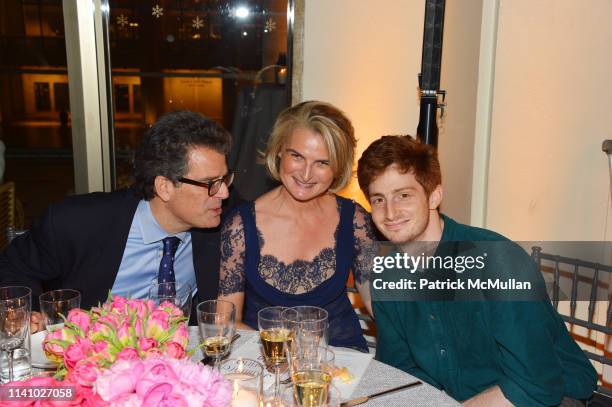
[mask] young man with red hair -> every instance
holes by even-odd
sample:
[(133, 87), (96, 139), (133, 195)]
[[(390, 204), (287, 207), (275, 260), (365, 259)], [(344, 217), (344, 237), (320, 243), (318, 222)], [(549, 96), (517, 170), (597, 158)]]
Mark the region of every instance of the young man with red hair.
[[(548, 300), (539, 298), (526, 301), (502, 300), (479, 300), (460, 301), (453, 295), (442, 302), (439, 297), (423, 295), (416, 299), (374, 301), (373, 309), (378, 331), (377, 358), (446, 391), (451, 396), (472, 406), (519, 406), (582, 405), (595, 389), (597, 377), (594, 368), (570, 336), (563, 322)], [(500, 242), (510, 249), (511, 256), (516, 260), (511, 267), (500, 261), (483, 273), (521, 273), (516, 264), (539, 278), (529, 257), (520, 247), (495, 232), (460, 224), (438, 211), (443, 197), (440, 166), (435, 150), (406, 136), (385, 136), (370, 145), (359, 160), (358, 171), (359, 184), (371, 204), (373, 221), (379, 230), (391, 243), (405, 252), (412, 242), (432, 242), (435, 254), (439, 254), (444, 242)], [(373, 300), (377, 298), (373, 287)]]

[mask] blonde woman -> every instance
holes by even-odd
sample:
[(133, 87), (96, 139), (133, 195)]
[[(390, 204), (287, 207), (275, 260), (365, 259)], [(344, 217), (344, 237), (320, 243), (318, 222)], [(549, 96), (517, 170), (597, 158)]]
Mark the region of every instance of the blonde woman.
[(265, 156), (268, 172), (282, 184), (254, 201), (241, 205), (228, 215), (222, 226), (220, 285), (220, 298), (235, 303), (237, 310), (237, 321), (253, 328), (257, 328), (257, 311), (268, 306), (314, 305), (325, 308), (329, 314), (328, 340), (331, 345), (367, 350), (358, 320), (347, 296), (346, 285), (351, 269), (357, 286), (370, 310), (369, 295), (366, 280), (371, 267), (373, 232), (369, 215), (361, 206), (350, 200), (339, 197), (334, 193), (347, 185), (351, 178), (356, 141), (352, 124), (340, 110), (327, 103), (310, 101), (288, 108), (279, 115), (271, 135)]

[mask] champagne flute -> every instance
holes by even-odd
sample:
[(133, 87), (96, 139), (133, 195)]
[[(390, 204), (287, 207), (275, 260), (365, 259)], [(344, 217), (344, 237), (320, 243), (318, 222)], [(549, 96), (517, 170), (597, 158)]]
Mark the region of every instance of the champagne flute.
[(232, 338), (235, 332), (235, 322), (236, 310), (235, 306), (232, 302), (220, 300), (208, 300), (197, 305), (197, 314), (198, 322), (203, 343), (203, 350), (205, 355), (214, 358), (214, 367), (219, 371), (219, 362), (221, 358), (227, 354), (230, 348)]
[(67, 317), (69, 311), (80, 307), (81, 297), (79, 291), (71, 289), (59, 289), (46, 292), (39, 296), (39, 302), (45, 328), (49, 331), (60, 329), (64, 326), (64, 317)]
[(341, 393), (334, 385), (328, 385), (326, 400), (318, 404), (313, 404), (309, 403), (309, 399), (300, 399), (296, 393), (294, 387), (286, 387), (282, 394), (282, 400), (281, 407), (339, 407), (341, 402)]
[(310, 407), (320, 407), (326, 405), (328, 398), (328, 390), (333, 377), (335, 354), (329, 347), (322, 346), (314, 349), (309, 349), (307, 354), (296, 355), (291, 361), (292, 380), (293, 384), (295, 399), (299, 405)]
[(274, 395), (275, 399), (279, 399), (280, 381), (280, 365), (288, 360), (286, 354), (292, 340), (291, 332), (287, 327), (286, 322), (281, 315), (286, 308), (278, 306), (262, 308), (258, 313), (258, 325), (260, 333), (260, 337), (267, 361), (274, 366), (275, 376), (275, 382)]
[[(30, 288), (21, 286), (0, 287), (0, 350), (6, 353), (8, 368), (8, 382), (14, 381), (14, 351), (21, 348), (30, 348), (24, 343), (28, 338), (30, 317), (31, 313), (31, 292)], [(29, 371), (29, 367), (20, 370)]]
[(167, 301), (175, 305), (180, 309), (187, 320), (188, 324), (190, 316), (192, 303), (192, 286), (187, 283), (180, 284), (176, 282), (172, 282), (158, 283), (156, 278), (150, 285), (148, 296), (148, 299), (153, 300), (157, 306), (166, 301)]

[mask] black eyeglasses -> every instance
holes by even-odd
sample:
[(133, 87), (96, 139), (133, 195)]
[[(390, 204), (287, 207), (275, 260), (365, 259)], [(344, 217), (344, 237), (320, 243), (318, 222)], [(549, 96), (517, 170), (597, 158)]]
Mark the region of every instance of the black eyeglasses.
[(213, 196), (218, 193), (223, 183), (228, 187), (232, 184), (234, 177), (234, 173), (230, 171), (225, 175), (221, 177), (207, 181), (203, 182), (181, 177), (178, 180), (179, 182), (206, 188), (208, 189), (208, 195), (212, 197)]

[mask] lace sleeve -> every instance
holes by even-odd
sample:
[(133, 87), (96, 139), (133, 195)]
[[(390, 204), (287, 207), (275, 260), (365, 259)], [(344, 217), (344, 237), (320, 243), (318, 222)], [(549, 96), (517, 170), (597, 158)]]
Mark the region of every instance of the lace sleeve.
[(356, 283), (362, 284), (369, 279), (373, 264), (373, 259), (376, 254), (376, 239), (371, 218), (368, 212), (361, 205), (357, 204), (356, 205), (353, 223), (354, 233), (354, 252), (353, 271)]
[(245, 245), (244, 230), (240, 213), (236, 212), (232, 217), (225, 220), (221, 229), (221, 247), (220, 270), (219, 295), (227, 295), (244, 291), (245, 285)]

